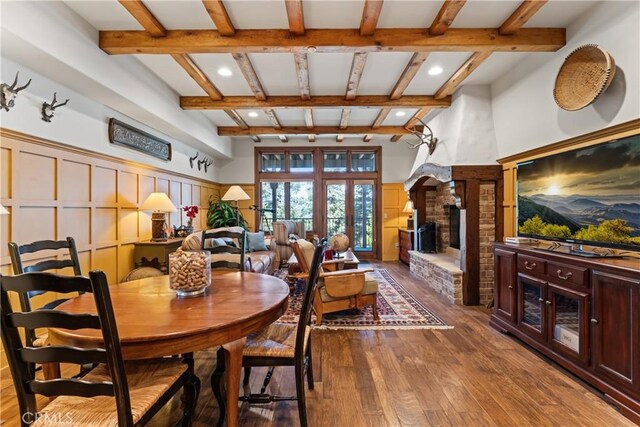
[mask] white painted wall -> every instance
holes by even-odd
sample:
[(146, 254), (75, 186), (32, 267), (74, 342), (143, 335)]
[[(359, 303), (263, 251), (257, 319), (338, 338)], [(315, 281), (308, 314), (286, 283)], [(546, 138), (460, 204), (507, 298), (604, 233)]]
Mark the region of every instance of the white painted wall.
[[(503, 157), (635, 119), (640, 117), (640, 3), (636, 1), (605, 1), (585, 13), (582, 17), (567, 28), (567, 46), (555, 53), (531, 55), (512, 70), (494, 83), (491, 88), (493, 115), (498, 144), (498, 156)], [(595, 103), (579, 111), (571, 112), (560, 109), (553, 99), (553, 89), (557, 73), (566, 56), (579, 46), (592, 43), (600, 45), (612, 55), (617, 65), (616, 75), (609, 89), (598, 98)]]
[(245, 184), (254, 182), (254, 148), (275, 146), (280, 148), (303, 147), (322, 147), (326, 146), (338, 150), (342, 147), (347, 146), (374, 147), (378, 145), (382, 146), (382, 183), (399, 183), (404, 181), (409, 174), (416, 151), (403, 142), (396, 143), (387, 141), (379, 144), (363, 143), (355, 140), (349, 141), (346, 137), (343, 143), (337, 144), (334, 139), (319, 139), (314, 143), (309, 143), (301, 138), (290, 139), (289, 143), (285, 144), (279, 141), (269, 140), (264, 140), (260, 143), (254, 143), (247, 138), (234, 138), (233, 145), (233, 155), (232, 160), (223, 163), (218, 170), (219, 183), (238, 183)]
[(457, 165), (483, 165), (496, 164), (497, 154), (496, 136), (493, 127), (490, 86), (486, 85), (467, 85), (462, 87), (454, 94), (451, 107), (437, 112), (427, 123), (433, 132), (438, 141), (435, 151), (430, 156), (426, 144), (420, 147), (415, 159), (411, 172), (424, 163), (434, 163), (446, 166)]
[[(94, 101), (68, 88), (53, 81), (26, 67), (4, 58), (0, 57), (2, 67), (0, 71), (2, 82), (12, 83), (16, 72), (20, 71), (19, 86), (24, 85), (30, 77), (32, 81), (28, 88), (19, 93), (15, 101), (15, 106), (8, 112), (0, 110), (0, 126), (34, 136), (80, 148), (176, 172), (214, 181), (217, 179), (216, 168), (211, 166), (207, 173), (190, 168), (188, 157), (195, 155), (195, 150), (181, 142)], [(172, 144), (172, 161), (165, 161), (110, 143), (108, 139), (108, 121), (111, 116), (158, 137)], [(55, 115), (50, 124), (42, 120), (40, 109), (44, 101), (51, 102), (54, 91), (58, 94), (57, 99), (61, 102), (69, 98), (69, 103), (55, 111)]]

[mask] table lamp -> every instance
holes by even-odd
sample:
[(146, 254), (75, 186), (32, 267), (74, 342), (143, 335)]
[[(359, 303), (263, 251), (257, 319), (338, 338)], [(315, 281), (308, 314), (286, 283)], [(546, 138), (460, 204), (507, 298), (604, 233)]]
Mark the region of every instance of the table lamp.
[(9, 214), (9, 211), (0, 204), (0, 215), (5, 215)]
[(237, 224), (239, 227), (239, 217), (238, 200), (248, 200), (252, 198), (238, 185), (235, 185), (230, 187), (224, 195), (221, 200), (226, 201), (235, 201), (235, 208), (236, 214)]
[(413, 229), (413, 218), (414, 208), (413, 203), (411, 200), (407, 200), (407, 201), (402, 211), (404, 213), (408, 213), (410, 214), (408, 219), (407, 226), (408, 229)]
[(151, 221), (152, 219), (152, 241), (167, 241), (167, 236), (165, 231), (166, 219), (166, 212), (177, 212), (177, 209), (166, 194), (161, 192), (155, 192), (150, 194), (140, 207), (140, 210), (147, 211), (153, 211)]

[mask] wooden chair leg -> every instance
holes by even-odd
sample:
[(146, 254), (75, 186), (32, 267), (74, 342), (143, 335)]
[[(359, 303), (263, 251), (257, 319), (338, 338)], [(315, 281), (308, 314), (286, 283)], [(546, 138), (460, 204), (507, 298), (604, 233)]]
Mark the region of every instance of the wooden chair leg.
[(184, 385), (183, 389), (184, 393), (184, 411), (182, 423), (182, 427), (188, 427), (192, 425), (193, 418), (195, 414), (195, 410), (197, 402), (199, 396), (200, 386), (200, 379), (193, 372), (188, 383)]
[(301, 427), (307, 427), (306, 408), (305, 392), (304, 375), (304, 362), (302, 361), (298, 364), (296, 364), (295, 369), (296, 393), (300, 423)]
[(247, 386), (249, 384), (251, 372), (251, 368), (250, 366), (246, 366), (244, 367), (243, 386)]
[(314, 389), (313, 370), (312, 350), (311, 347), (311, 339), (309, 339), (309, 341), (307, 349), (308, 354), (307, 357), (307, 364), (308, 362), (306, 374), (307, 378), (307, 384), (309, 389), (312, 390)]
[(213, 393), (219, 407), (219, 416), (216, 426), (221, 427), (224, 423), (226, 412), (226, 401), (224, 393), (222, 389), (223, 381), (222, 382), (225, 369), (224, 358), (224, 352), (221, 346), (217, 353), (217, 359), (216, 368), (211, 377), (211, 384)]
[(379, 320), (379, 316), (377, 304), (377, 295), (374, 295), (373, 298), (373, 304), (372, 309), (373, 307), (373, 312), (374, 320)]

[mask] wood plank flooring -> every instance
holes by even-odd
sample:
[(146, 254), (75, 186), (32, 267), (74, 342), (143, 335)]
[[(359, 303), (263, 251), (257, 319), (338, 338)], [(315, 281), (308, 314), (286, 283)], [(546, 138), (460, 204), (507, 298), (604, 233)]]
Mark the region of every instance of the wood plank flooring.
[[(514, 339), (488, 327), (489, 311), (483, 308), (452, 306), (411, 274), (405, 265), (394, 263), (370, 264), (369, 266), (387, 268), (396, 279), (454, 328), (450, 330), (314, 331), (312, 336), (315, 389), (307, 392), (307, 411), (310, 426), (622, 426), (633, 425), (595, 392), (551, 362), (541, 357)], [(296, 401), (265, 405), (240, 405), (240, 426), (281, 426), (298, 425)], [(219, 413), (209, 385), (209, 377), (215, 366), (215, 350), (196, 353), (196, 367), (203, 384), (197, 410), (196, 426), (213, 426)], [(293, 368), (277, 368), (270, 385), (270, 393), (291, 396), (295, 395)], [(3, 426), (18, 425), (17, 407), (12, 387), (5, 380), (2, 390), (2, 412)], [(177, 400), (154, 419), (153, 425), (166, 426), (180, 414)], [(266, 369), (253, 369), (250, 386), (255, 393), (259, 391)]]

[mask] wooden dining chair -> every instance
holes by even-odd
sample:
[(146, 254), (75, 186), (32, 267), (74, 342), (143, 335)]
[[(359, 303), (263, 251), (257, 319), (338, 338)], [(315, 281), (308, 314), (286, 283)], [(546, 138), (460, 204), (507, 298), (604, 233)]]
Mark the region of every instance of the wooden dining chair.
[[(292, 324), (276, 322), (256, 333), (248, 336), (243, 352), (242, 364), (245, 368), (244, 373), (244, 385), (248, 386), (251, 367), (293, 366), (295, 371), (296, 397), (287, 397), (265, 394), (272, 373), (270, 369), (259, 394), (245, 394), (238, 399), (250, 403), (263, 404), (276, 401), (291, 400), (297, 400), (300, 423), (302, 427), (307, 427), (305, 392), (305, 369), (308, 388), (313, 389), (312, 353), (310, 336), (311, 328), (310, 323), (311, 317), (312, 301), (317, 281), (320, 263), (324, 252), (324, 246), (318, 246), (315, 250), (306, 290), (304, 294), (301, 312), (297, 324)], [(222, 425), (225, 415), (225, 406), (224, 397), (221, 389), (222, 377), (225, 368), (223, 351), (219, 350), (217, 354), (217, 364), (211, 379), (213, 391), (219, 405), (220, 411), (218, 426)]]
[[(106, 277), (102, 271), (91, 271), (90, 278), (77, 276), (62, 276), (50, 273), (30, 273), (14, 276), (0, 276), (1, 336), (16, 391), (23, 426), (40, 426), (49, 424), (129, 426), (145, 424), (178, 392), (183, 388), (185, 398), (182, 425), (189, 425), (199, 392), (199, 381), (193, 373), (193, 360), (174, 357), (142, 361), (124, 362)], [(92, 292), (98, 314), (72, 314), (57, 310), (46, 309), (29, 312), (14, 312), (9, 299), (9, 292), (20, 294), (35, 291), (62, 292)], [(71, 330), (88, 328), (101, 330), (104, 348), (81, 348), (51, 345), (39, 348), (22, 344), (18, 328), (61, 328)], [(66, 378), (51, 380), (33, 379), (28, 370), (28, 363), (53, 363), (87, 364), (98, 363), (96, 367), (80, 379)], [(59, 396), (43, 408), (37, 408), (36, 395)]]
[[(75, 276), (81, 276), (82, 272), (74, 239), (68, 236), (65, 240), (44, 240), (22, 245), (12, 242), (8, 243), (13, 272), (16, 275), (31, 272), (40, 272), (71, 267)], [(23, 265), (23, 256), (29, 254), (33, 254), (44, 251), (60, 250), (65, 248), (68, 252), (69, 258), (61, 259), (49, 259), (26, 266)], [(28, 346), (42, 347), (48, 345), (48, 335), (46, 332), (37, 337), (34, 329), (26, 328), (25, 333), (26, 340)], [(20, 295), (20, 303), (22, 311), (27, 312), (32, 311), (31, 299), (37, 296), (45, 293), (45, 291), (35, 291), (25, 293)], [(59, 365), (55, 364), (42, 365), (46, 377), (51, 378), (59, 376)], [(68, 299), (68, 297), (51, 301), (44, 305), (42, 309), (53, 309)], [(31, 366), (31, 371), (35, 373), (35, 366)]]
[(250, 271), (251, 267), (247, 269), (245, 262), (245, 254), (246, 230), (236, 231), (229, 229), (215, 229), (213, 230), (203, 230), (201, 238), (201, 249), (210, 251), (211, 255), (211, 269), (229, 269), (243, 271)]

